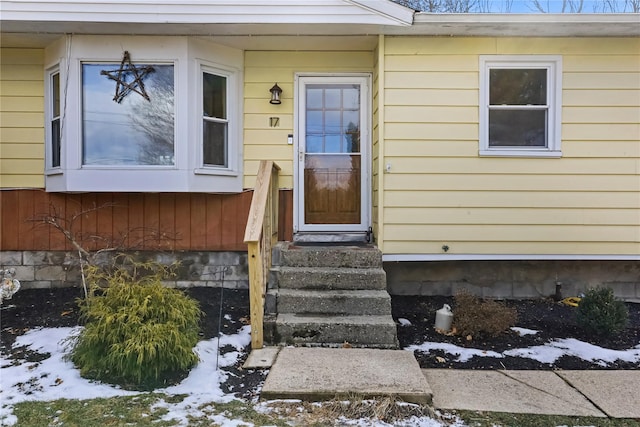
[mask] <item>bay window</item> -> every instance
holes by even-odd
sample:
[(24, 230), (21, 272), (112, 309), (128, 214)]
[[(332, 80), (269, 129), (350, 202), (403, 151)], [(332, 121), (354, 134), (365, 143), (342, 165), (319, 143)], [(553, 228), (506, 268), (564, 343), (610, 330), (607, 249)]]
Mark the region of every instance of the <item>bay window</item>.
[(241, 75), (243, 56), (241, 51), (187, 37), (95, 36), (69, 36), (46, 49), (45, 56), (49, 68), (47, 97), (49, 129), (47, 133), (47, 191), (150, 191), (237, 192), (242, 190), (242, 172)]

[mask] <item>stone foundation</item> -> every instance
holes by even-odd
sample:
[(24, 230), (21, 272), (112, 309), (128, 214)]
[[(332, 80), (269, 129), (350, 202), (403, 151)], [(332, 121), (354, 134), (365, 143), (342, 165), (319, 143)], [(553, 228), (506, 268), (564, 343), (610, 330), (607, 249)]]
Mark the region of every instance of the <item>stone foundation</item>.
[[(493, 298), (540, 298), (555, 294), (556, 285), (560, 283), (563, 296), (575, 296), (591, 287), (602, 286), (611, 287), (619, 298), (629, 301), (640, 301), (640, 261), (514, 261), (441, 261), (419, 262), (385, 262), (383, 266), (386, 273), (389, 293), (393, 295), (452, 295), (463, 288), (478, 296)], [(153, 259), (167, 265), (177, 261), (181, 263), (176, 280), (166, 281), (167, 285), (180, 288), (193, 287), (223, 287), (231, 289), (248, 289), (248, 269), (246, 252), (195, 252), (191, 251), (159, 252), (144, 251), (136, 253), (145, 259)], [(0, 255), (0, 268), (15, 268), (16, 272), (14, 277), (20, 281), (22, 289), (80, 286), (81, 280), (77, 254), (73, 252), (57, 251), (2, 251)], [(221, 272), (224, 268), (224, 283)]]
[[(168, 286), (181, 288), (192, 287), (222, 287), (232, 289), (248, 289), (248, 275), (247, 254), (242, 252), (145, 252), (135, 252), (135, 255), (145, 260), (152, 259), (166, 265), (176, 262), (180, 263), (175, 279), (165, 282)], [(61, 251), (2, 251), (0, 255), (0, 268), (15, 268), (15, 278), (20, 281), (22, 289), (67, 287), (68, 286), (81, 286), (81, 277), (77, 253)], [(99, 261), (103, 262), (108, 261), (110, 255), (104, 254)]]
[(640, 261), (596, 261), (590, 260), (562, 261), (440, 261), (418, 262), (384, 262), (389, 292), (393, 295), (453, 295), (463, 288), (478, 296), (493, 298), (536, 298), (545, 297), (555, 294), (557, 284), (561, 285), (563, 297), (576, 296), (590, 288), (598, 286), (611, 287), (619, 298), (630, 301), (640, 301)]

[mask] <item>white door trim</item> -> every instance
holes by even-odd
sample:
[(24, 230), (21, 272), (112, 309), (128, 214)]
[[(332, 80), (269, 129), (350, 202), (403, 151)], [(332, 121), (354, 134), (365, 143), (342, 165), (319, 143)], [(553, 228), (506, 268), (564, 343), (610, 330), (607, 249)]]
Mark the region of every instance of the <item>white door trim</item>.
[[(334, 233), (366, 233), (371, 225), (371, 135), (372, 129), (371, 73), (296, 73), (294, 83), (294, 148), (293, 159), (294, 187), (293, 191), (294, 211), (293, 219), (294, 233), (303, 232)], [(303, 164), (304, 158), (300, 157), (301, 150), (304, 146), (304, 121), (305, 117), (303, 109), (305, 105), (304, 87), (308, 83), (356, 83), (361, 85), (361, 131), (360, 140), (362, 177), (361, 184), (361, 224), (304, 224), (304, 169)]]

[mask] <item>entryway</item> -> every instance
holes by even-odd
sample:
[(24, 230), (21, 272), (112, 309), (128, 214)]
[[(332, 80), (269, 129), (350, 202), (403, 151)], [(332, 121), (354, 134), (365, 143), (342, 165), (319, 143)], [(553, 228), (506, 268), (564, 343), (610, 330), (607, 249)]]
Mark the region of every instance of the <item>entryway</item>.
[(294, 232), (298, 241), (367, 240), (371, 219), (370, 194), (371, 125), (370, 76), (365, 74), (347, 74), (343, 75), (296, 75), (296, 108), (295, 139)]

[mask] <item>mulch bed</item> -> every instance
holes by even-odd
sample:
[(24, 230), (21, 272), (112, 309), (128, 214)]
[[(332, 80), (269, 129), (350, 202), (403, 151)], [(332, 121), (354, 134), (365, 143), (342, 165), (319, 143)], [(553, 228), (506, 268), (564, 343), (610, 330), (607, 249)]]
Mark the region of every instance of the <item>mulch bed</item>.
[[(479, 336), (469, 340), (465, 337), (443, 335), (436, 332), (433, 327), (436, 311), (446, 303), (453, 307), (453, 297), (439, 297), (393, 296), (392, 303), (394, 319), (403, 318), (411, 321), (411, 326), (398, 326), (398, 338), (402, 348), (427, 341), (452, 343), (458, 346), (500, 352), (510, 349), (527, 347), (544, 344), (554, 338), (574, 338), (610, 349), (630, 349), (640, 344), (640, 304), (627, 304), (629, 311), (629, 324), (625, 331), (617, 336), (599, 337), (586, 334), (576, 326), (575, 308), (561, 305), (550, 300), (505, 301), (507, 305), (515, 307), (518, 313), (517, 326), (539, 331), (538, 334), (521, 336), (514, 332), (503, 333), (497, 337)], [(5, 300), (0, 313), (1, 327), (0, 352), (22, 359), (43, 356), (25, 354), (24, 349), (13, 349), (12, 345), (18, 336), (33, 328), (74, 326), (79, 324), (79, 314), (75, 300), (82, 297), (82, 290), (78, 288), (60, 288), (56, 289), (35, 289), (21, 290), (10, 300)], [(221, 290), (217, 288), (191, 288), (184, 291), (199, 302), (204, 315), (201, 325), (201, 335), (204, 340), (216, 337), (218, 333), (233, 334), (245, 323), (249, 321), (248, 290)], [(605, 367), (576, 357), (564, 356), (552, 364), (544, 364), (527, 358), (511, 357), (500, 358), (474, 357), (465, 362), (456, 362), (453, 356), (437, 350), (428, 353), (414, 352), (422, 368), (498, 369), (640, 369), (640, 364), (619, 361)], [(227, 392), (233, 392), (244, 398), (255, 397), (258, 386), (266, 375), (266, 371), (242, 371), (243, 359), (235, 366), (227, 370), (231, 376), (224, 386)], [(220, 311), (220, 299), (222, 295), (222, 317)], [(232, 350), (223, 348), (222, 352)]]
[[(517, 326), (538, 331), (535, 335), (520, 335), (512, 330), (496, 337), (486, 336), (468, 337), (443, 335), (434, 330), (435, 313), (445, 304), (455, 307), (454, 299), (450, 297), (434, 297), (394, 296), (392, 300), (394, 318), (405, 318), (411, 322), (411, 326), (402, 326), (397, 329), (401, 348), (428, 341), (449, 343), (461, 347), (500, 352), (512, 349), (542, 345), (554, 339), (573, 338), (602, 347), (615, 350), (628, 350), (640, 344), (640, 304), (628, 303), (629, 321), (627, 328), (617, 336), (595, 336), (584, 332), (576, 323), (575, 308), (548, 299), (526, 300), (507, 300), (505, 304), (516, 309), (518, 314)], [(528, 358), (512, 357), (497, 358), (476, 356), (465, 362), (455, 362), (456, 357), (439, 350), (434, 350), (428, 353), (414, 352), (422, 368), (495, 369), (511, 369), (518, 370), (529, 369), (546, 370), (561, 369), (565, 370), (604, 369), (640, 369), (640, 363), (631, 363), (620, 360), (605, 367), (593, 362), (570, 356), (563, 356), (552, 364), (545, 364)]]

